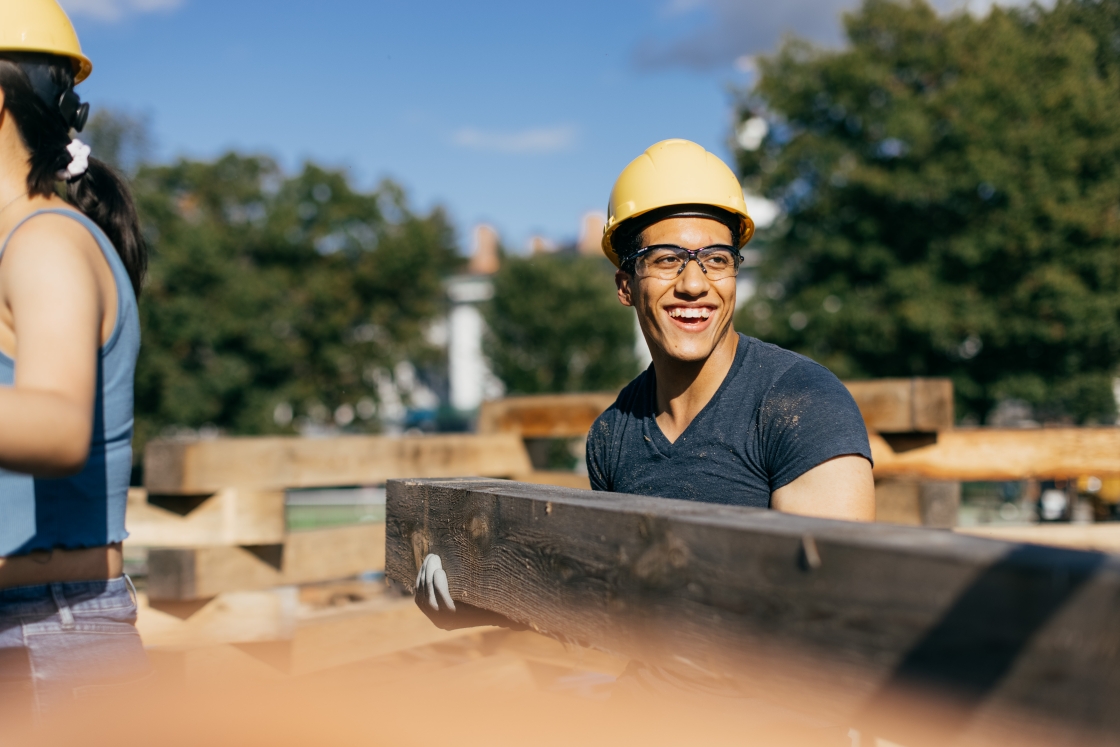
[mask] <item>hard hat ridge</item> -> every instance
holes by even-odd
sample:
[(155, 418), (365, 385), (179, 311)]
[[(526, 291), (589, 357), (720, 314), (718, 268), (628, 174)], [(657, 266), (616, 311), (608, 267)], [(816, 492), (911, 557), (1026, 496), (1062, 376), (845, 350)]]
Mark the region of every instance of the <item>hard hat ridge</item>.
[(86, 79), (92, 70), (92, 63), (82, 52), (78, 38), (69, 18), (56, 0), (0, 0), (0, 55), (7, 57), (11, 53), (38, 53), (66, 58), (73, 67), (75, 85)]
[(720, 159), (697, 144), (683, 139), (669, 139), (654, 144), (625, 168), (616, 181), (610, 197), (602, 245), (603, 252), (617, 266), (621, 266), (619, 255), (637, 234), (653, 223), (671, 216), (693, 214), (736, 225), (732, 230), (738, 249), (746, 244), (754, 233), (754, 224), (748, 213), (741, 185), (731, 169)]

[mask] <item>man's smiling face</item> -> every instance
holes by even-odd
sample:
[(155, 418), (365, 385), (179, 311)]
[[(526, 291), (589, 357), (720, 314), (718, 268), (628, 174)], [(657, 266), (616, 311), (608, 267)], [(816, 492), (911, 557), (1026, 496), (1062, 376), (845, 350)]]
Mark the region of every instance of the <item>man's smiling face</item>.
[[(695, 261), (689, 261), (679, 275), (670, 280), (632, 275), (620, 270), (616, 275), (619, 297), (623, 304), (636, 307), (639, 322), (651, 350), (657, 348), (670, 358), (681, 361), (701, 361), (707, 359), (732, 330), (732, 319), (735, 307), (736, 279), (733, 275), (713, 282)], [(642, 247), (664, 244), (676, 245), (688, 249), (698, 249), (718, 244), (729, 245), (733, 242), (730, 228), (715, 220), (696, 217), (677, 217), (663, 220), (647, 228), (642, 235)]]

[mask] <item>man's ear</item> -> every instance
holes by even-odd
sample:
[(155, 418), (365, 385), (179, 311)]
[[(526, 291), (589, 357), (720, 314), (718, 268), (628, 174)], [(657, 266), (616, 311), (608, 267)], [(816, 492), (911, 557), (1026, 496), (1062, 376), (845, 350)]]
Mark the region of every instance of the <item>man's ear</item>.
[(630, 307), (634, 307), (633, 290), (633, 276), (620, 269), (616, 271), (615, 280), (619, 299), (622, 305)]

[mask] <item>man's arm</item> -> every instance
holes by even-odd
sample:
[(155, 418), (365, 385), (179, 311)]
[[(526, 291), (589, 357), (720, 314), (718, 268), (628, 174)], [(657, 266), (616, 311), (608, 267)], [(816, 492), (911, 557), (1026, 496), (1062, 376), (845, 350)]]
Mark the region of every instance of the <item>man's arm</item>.
[(815, 467), (772, 493), (770, 505), (773, 509), (789, 513), (815, 517), (856, 521), (875, 521), (875, 491), (871, 465), (866, 458), (856, 455), (845, 455), (833, 458)]

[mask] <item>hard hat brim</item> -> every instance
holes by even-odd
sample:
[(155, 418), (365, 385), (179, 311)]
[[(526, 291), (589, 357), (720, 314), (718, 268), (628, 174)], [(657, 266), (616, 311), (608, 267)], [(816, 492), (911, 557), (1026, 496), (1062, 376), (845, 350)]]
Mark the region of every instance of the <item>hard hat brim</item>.
[[(610, 226), (605, 230), (601, 246), (604, 253), (617, 268), (621, 268), (621, 262), (613, 245), (613, 238), (622, 228), (631, 226), (651, 213), (665, 211), (667, 213), (641, 228), (644, 230), (655, 223), (671, 218), (689, 216), (703, 217), (713, 220), (720, 220), (716, 216), (696, 215), (689, 204), (661, 206), (630, 215), (625, 219)], [(712, 205), (711, 207), (720, 209), (739, 220), (739, 240), (737, 249), (742, 249), (751, 239), (755, 231), (754, 221), (746, 214), (722, 205)], [(679, 212), (673, 212), (671, 208), (680, 208)]]
[(33, 46), (16, 47), (6, 46), (0, 49), (0, 57), (6, 52), (46, 54), (70, 59), (74, 69), (74, 84), (76, 85), (87, 79), (92, 72), (93, 66), (91, 60), (82, 54), (72, 53), (62, 53), (57, 50)]
[(670, 216), (674, 207), (718, 208), (723, 212), (718, 220), (726, 223), (725, 214), (738, 216), (740, 221), (739, 248), (746, 244), (754, 233), (754, 225), (748, 213), (741, 184), (735, 174), (723, 161), (694, 142), (678, 138), (660, 141), (651, 146), (626, 166), (616, 180), (608, 202), (607, 220), (602, 243), (603, 252), (617, 266), (621, 265), (612, 241), (621, 226), (629, 224), (656, 210), (659, 217), (647, 217), (647, 221), (653, 222)]

